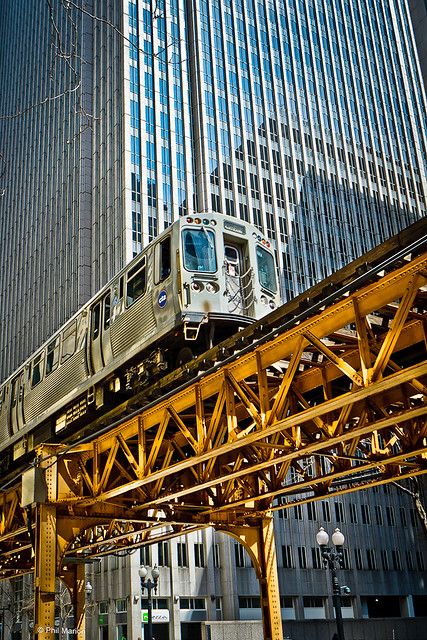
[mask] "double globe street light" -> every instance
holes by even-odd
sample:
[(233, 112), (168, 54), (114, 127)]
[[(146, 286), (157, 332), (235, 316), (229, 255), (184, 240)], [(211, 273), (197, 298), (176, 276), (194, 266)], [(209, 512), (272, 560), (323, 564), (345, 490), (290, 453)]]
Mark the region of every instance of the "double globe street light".
[(344, 589), (347, 594), (349, 591), (348, 587), (339, 585), (337, 574), (337, 570), (341, 568), (343, 563), (343, 546), (345, 538), (341, 531), (337, 527), (332, 535), (332, 542), (336, 549), (328, 548), (329, 538), (328, 534), (322, 526), (316, 536), (316, 540), (320, 547), (325, 568), (329, 568), (332, 579), (333, 605), (334, 605), (337, 629), (338, 640), (345, 640), (341, 607), (341, 594)]
[(138, 571), (140, 579), (141, 588), (142, 590), (147, 589), (147, 633), (146, 640), (153, 640), (152, 623), (152, 591), (157, 592), (157, 586), (160, 572), (156, 564), (151, 570), (151, 578), (147, 578), (148, 570), (143, 564)]

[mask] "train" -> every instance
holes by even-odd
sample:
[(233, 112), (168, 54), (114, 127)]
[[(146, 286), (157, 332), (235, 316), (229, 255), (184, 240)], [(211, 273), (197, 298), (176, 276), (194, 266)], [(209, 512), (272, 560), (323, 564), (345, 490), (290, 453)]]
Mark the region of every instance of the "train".
[(14, 461), (34, 450), (37, 444), (61, 439), (91, 414), (99, 415), (168, 370), (177, 368), (248, 324), (274, 310), (280, 303), (279, 286), (274, 252), (269, 242), (258, 229), (247, 222), (216, 214), (205, 214), (179, 218), (146, 247), (9, 377), (0, 385), (0, 459)]

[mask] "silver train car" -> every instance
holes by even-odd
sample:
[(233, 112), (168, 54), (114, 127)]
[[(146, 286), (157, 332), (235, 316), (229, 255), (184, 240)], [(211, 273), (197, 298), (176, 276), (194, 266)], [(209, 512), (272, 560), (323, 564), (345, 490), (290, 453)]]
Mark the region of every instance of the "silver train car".
[(235, 332), (244, 325), (265, 315), (279, 304), (276, 262), (269, 243), (256, 228), (242, 221), (219, 215), (209, 214), (180, 218), (154, 240), (44, 344), (11, 376), (0, 386), (0, 459), (6, 455), (12, 462), (32, 450), (38, 443), (61, 438), (60, 432), (76, 425), (89, 413), (100, 413), (163, 372), (176, 367)]

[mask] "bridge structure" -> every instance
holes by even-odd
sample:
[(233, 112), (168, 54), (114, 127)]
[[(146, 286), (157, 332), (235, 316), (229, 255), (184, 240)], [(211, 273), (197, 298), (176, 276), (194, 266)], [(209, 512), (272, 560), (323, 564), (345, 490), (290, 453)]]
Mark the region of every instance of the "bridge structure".
[(123, 406), (85, 427), (76, 440), (40, 445), (34, 463), (4, 485), (0, 497), (0, 578), (9, 578), (27, 572), (35, 572), (35, 637), (44, 640), (53, 637), (56, 578), (61, 577), (70, 589), (75, 607), (77, 628), (84, 638), (84, 562), (122, 548), (134, 548), (210, 526), (227, 533), (242, 543), (249, 552), (259, 580), (265, 639), (283, 640), (272, 517), (275, 510), (427, 473), (427, 344), (426, 340), (427, 280), (427, 222), (423, 220), (264, 319), (151, 386)]

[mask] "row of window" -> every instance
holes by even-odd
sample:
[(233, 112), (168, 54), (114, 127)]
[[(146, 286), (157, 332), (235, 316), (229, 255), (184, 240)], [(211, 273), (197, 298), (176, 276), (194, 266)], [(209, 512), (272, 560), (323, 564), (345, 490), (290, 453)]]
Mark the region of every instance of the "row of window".
[[(334, 503), (322, 502), (320, 507), (313, 502), (305, 505), (298, 504), (290, 508), (279, 511), (279, 518), (285, 519), (292, 517), (297, 520), (307, 519), (311, 521), (317, 521), (320, 515), (323, 522), (327, 522), (344, 523), (344, 522), (381, 525), (386, 524), (390, 526), (396, 526), (399, 519), (401, 525), (405, 527), (410, 524), (413, 528), (417, 526), (417, 516), (415, 508), (408, 508), (400, 507), (398, 510), (395, 506), (371, 505), (364, 503), (359, 505), (353, 502), (345, 503), (339, 501)], [(397, 512), (399, 515), (397, 519)]]
[[(425, 567), (425, 562), (422, 552), (417, 550), (414, 552), (410, 550), (403, 551), (399, 549), (386, 549), (378, 550), (371, 548), (367, 548), (363, 549), (357, 548), (350, 550), (344, 547), (342, 550), (342, 557), (341, 564), (343, 569), (351, 569), (354, 567), (359, 570), (401, 570), (406, 569), (412, 571), (424, 571)], [(319, 569), (324, 569), (324, 564), (319, 546), (308, 549), (304, 546), (300, 546), (294, 547), (290, 545), (282, 545), (282, 566), (285, 568), (299, 568), (304, 569), (308, 568)], [(354, 560), (352, 563), (351, 552), (353, 553)], [(407, 562), (404, 566), (403, 558)], [(237, 566), (245, 566), (241, 564)]]

